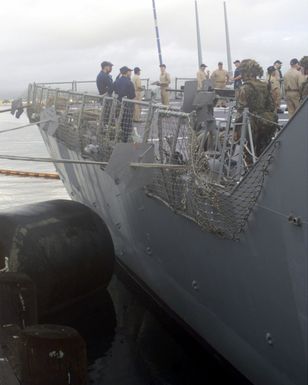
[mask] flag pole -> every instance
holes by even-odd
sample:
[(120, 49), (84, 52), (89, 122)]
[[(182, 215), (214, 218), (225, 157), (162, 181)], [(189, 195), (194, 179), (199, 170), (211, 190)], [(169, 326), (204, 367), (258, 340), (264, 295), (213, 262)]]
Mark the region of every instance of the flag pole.
[(226, 3), (224, 0), (224, 11), (225, 25), (226, 41), (227, 55), (228, 71), (230, 76), (232, 76), (232, 65), (231, 52), (230, 43), (229, 32), (227, 14), (227, 10)]
[(201, 44), (200, 29), (199, 20), (198, 7), (197, 0), (195, 0), (195, 7), (196, 23), (197, 41), (198, 57), (198, 61), (199, 67), (201, 66), (202, 62), (202, 51)]
[(152, 0), (153, 10), (154, 19), (155, 29), (157, 45), (159, 61), (160, 66), (161, 65), (163, 64), (162, 57), (160, 41), (159, 31), (157, 18), (157, 14), (156, 9), (155, 0)]

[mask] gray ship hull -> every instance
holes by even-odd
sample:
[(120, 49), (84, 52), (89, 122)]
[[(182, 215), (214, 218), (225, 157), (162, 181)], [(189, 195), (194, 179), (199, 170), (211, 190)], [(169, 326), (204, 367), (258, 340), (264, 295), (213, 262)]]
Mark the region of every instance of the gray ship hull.
[[(158, 200), (146, 195), (142, 186), (136, 186), (128, 189), (112, 176), (112, 170), (85, 164), (55, 164), (66, 188), (72, 198), (87, 205), (99, 213), (110, 229), (119, 260), (173, 312), (177, 315), (255, 385), (307, 385), (307, 276), (308, 272), (307, 255), (308, 178), (307, 174), (308, 154), (308, 100), (275, 140), (279, 146), (258, 200), (249, 217), (246, 230), (241, 233), (238, 240), (225, 239), (204, 230), (190, 219), (178, 214)], [(41, 133), (52, 158), (82, 160), (82, 156), (42, 128)]]

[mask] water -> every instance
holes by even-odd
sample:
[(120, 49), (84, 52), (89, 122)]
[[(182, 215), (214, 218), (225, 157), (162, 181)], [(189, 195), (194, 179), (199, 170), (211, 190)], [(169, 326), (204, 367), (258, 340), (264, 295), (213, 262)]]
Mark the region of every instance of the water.
[[(219, 357), (199, 344), (171, 319), (155, 304), (131, 281), (122, 273), (116, 273), (107, 290), (102, 290), (89, 298), (43, 320), (40, 322), (68, 325), (77, 329), (87, 342), (89, 366), (89, 384), (94, 385), (217, 385), (242, 385), (249, 384), (237, 374)], [(15, 177), (0, 175), (0, 209), (52, 199), (69, 199), (69, 198), (60, 180), (49, 180), (38, 178)], [(0, 134), (0, 154), (46, 157), (49, 156), (36, 126), (9, 133)], [(48, 172), (55, 172), (53, 164), (4, 160), (0, 160), (0, 169), (9, 169)], [(18, 121), (8, 113), (2, 113), (0, 117), (0, 131), (28, 123), (25, 113)]]
[[(0, 175), (0, 209), (7, 208), (22, 204), (36, 202), (53, 199), (69, 199), (61, 181), (38, 178), (29, 178)], [(19, 130), (0, 134), (0, 155), (11, 155), (30, 156), (49, 157), (37, 127), (33, 126)], [(44, 163), (4, 160), (0, 159), (0, 169), (9, 169), (26, 171), (45, 172), (55, 172), (54, 166), (50, 163)], [(18, 119), (14, 118), (10, 113), (0, 113), (0, 131), (6, 129), (24, 125), (29, 123), (25, 113)]]

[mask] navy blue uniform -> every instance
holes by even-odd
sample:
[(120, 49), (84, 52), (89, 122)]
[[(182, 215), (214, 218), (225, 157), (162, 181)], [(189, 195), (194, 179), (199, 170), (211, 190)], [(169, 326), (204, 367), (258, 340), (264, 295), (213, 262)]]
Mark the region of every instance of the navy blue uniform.
[[(114, 82), (114, 91), (118, 96), (118, 100), (121, 101), (125, 97), (129, 99), (133, 99), (136, 97), (134, 85), (132, 81), (126, 76), (122, 76)], [(132, 131), (132, 121), (134, 108), (134, 104), (129, 102), (124, 104), (123, 108), (124, 108), (122, 117), (121, 122), (122, 136), (121, 140), (126, 143)]]
[[(239, 89), (242, 85), (242, 80), (240, 79), (236, 80), (234, 80), (234, 89)], [(235, 78), (241, 75), (241, 73), (239, 69), (240, 68), (236, 68), (234, 72), (234, 78)]]
[(114, 90), (117, 95), (118, 95), (118, 99), (121, 101), (123, 97), (125, 97), (129, 99), (133, 99), (136, 97), (134, 85), (132, 81), (127, 77), (126, 76), (122, 76), (116, 80), (114, 84)]
[(108, 94), (108, 96), (111, 96), (113, 91), (113, 81), (111, 75), (108, 74), (102, 71), (100, 71), (100, 72), (97, 76), (96, 82), (99, 94), (101, 95)]

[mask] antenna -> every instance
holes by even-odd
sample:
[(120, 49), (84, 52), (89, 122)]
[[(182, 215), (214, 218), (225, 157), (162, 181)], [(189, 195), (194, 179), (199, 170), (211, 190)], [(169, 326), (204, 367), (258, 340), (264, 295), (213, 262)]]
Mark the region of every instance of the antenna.
[(159, 33), (157, 18), (156, 8), (155, 1), (156, 0), (152, 0), (153, 10), (154, 19), (155, 27), (156, 37), (158, 53), (159, 60), (159, 64), (161, 65), (163, 64), (161, 50), (160, 40)]
[(232, 76), (232, 65), (231, 52), (229, 34), (228, 24), (227, 13), (226, 3), (224, 0), (224, 10), (225, 24), (226, 42), (227, 53), (228, 71), (230, 76)]
[(198, 57), (198, 61), (199, 67), (201, 66), (202, 62), (202, 53), (201, 42), (200, 31), (199, 20), (198, 7), (197, 0), (195, 0), (195, 6), (196, 22), (197, 40)]

